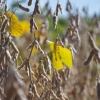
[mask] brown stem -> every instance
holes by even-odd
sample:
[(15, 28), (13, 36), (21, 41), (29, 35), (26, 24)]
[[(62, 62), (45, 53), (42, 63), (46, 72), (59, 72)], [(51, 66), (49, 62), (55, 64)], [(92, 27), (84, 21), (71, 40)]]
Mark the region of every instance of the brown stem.
[(35, 41), (34, 40), (33, 45), (30, 52), (28, 59), (30, 59), (32, 52), (34, 45)]

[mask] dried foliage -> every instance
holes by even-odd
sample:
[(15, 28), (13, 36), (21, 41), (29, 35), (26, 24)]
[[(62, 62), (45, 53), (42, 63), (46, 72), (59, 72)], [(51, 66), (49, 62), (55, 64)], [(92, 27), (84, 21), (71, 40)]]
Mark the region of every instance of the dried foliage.
[[(29, 21), (30, 25), (29, 33), (34, 33), (32, 34), (25, 35), (21, 39), (17, 39), (11, 36), (21, 36), (22, 31), (22, 27), (21, 27), (17, 18), (15, 14), (8, 11), (7, 2), (4, 2), (0, 1), (0, 6), (2, 6), (2, 13), (0, 13), (0, 70), (0, 100), (81, 100), (96, 100), (96, 99), (100, 100), (100, 77), (99, 72), (100, 54), (99, 45), (95, 44), (97, 43), (96, 39), (98, 38), (100, 31), (96, 33), (94, 30), (90, 31), (86, 34), (90, 26), (86, 24), (84, 18), (80, 18), (80, 15), (78, 11), (74, 14), (71, 12), (73, 7), (69, 0), (67, 1), (66, 10), (69, 15), (68, 22), (69, 20), (68, 26), (65, 30), (66, 32), (60, 36), (59, 31), (57, 24), (59, 25), (58, 20), (58, 14), (59, 10), (62, 14), (62, 7), (59, 1), (56, 6), (56, 10), (53, 16), (53, 26), (55, 30), (57, 27), (56, 34), (56, 39), (52, 42), (46, 40), (50, 38), (50, 30), (48, 17), (52, 15), (49, 6), (49, 2), (46, 3), (43, 9), (46, 9), (47, 10), (45, 14), (41, 13), (42, 9), (40, 9), (39, 0), (36, 0), (34, 9)], [(95, 13), (94, 18), (94, 23), (93, 29), (95, 26), (99, 31), (99, 18)], [(29, 12), (29, 8), (23, 7), (18, 1), (18, 7), (24, 11)], [(42, 18), (41, 25), (39, 26), (35, 17)], [(28, 0), (27, 6), (32, 6), (32, 0)], [(83, 8), (83, 12), (88, 16), (88, 12), (86, 8)], [(34, 54), (34, 48), (38, 52)], [(49, 48), (47, 47), (46, 42), (48, 42)], [(97, 86), (95, 87), (96, 82), (97, 82)], [(73, 68), (72, 66), (73, 63)]]

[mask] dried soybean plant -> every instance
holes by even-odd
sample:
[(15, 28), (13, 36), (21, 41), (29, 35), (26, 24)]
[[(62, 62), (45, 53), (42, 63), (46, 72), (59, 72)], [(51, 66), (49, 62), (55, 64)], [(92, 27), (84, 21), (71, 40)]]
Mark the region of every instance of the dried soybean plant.
[[(36, 14), (41, 14), (41, 9), (40, 9), (39, 0), (36, 0), (36, 2), (35, 2), (35, 7), (34, 7), (33, 14), (30, 16), (30, 31), (31, 33), (34, 33), (34, 29), (38, 30), (37, 24), (36, 23), (34, 19), (34, 17)], [(30, 1), (29, 2), (30, 2)], [(35, 34), (34, 34), (35, 35)], [(35, 36), (34, 37), (35, 37)]]
[[(27, 71), (25, 72), (30, 74), (26, 74), (30, 77), (29, 94), (29, 98), (32, 100), (33, 99), (39, 100), (41, 99), (43, 100), (48, 99), (50, 100), (54, 98), (54, 99), (61, 100), (68, 100), (68, 97), (66, 96), (65, 95), (61, 88), (62, 88), (63, 83), (67, 80), (68, 75), (65, 75), (68, 73), (66, 73), (68, 69), (66, 68), (61, 71), (60, 72), (55, 69), (53, 70), (51, 61), (48, 55), (44, 52), (40, 46), (40, 44), (38, 40), (38, 38), (34, 37), (34, 39), (32, 43), (27, 47), (27, 49), (31, 49), (31, 51), (28, 58), (27, 57), (25, 61), (24, 59), (24, 62), (20, 65), (18, 69), (20, 70), (21, 68), (25, 67), (25, 71)], [(39, 65), (37, 69), (38, 73), (37, 74), (37, 78), (34, 72), (32, 72), (30, 63), (29, 64), (30, 57), (32, 53), (32, 50), (35, 46), (36, 48), (40, 54), (41, 56), (39, 63)], [(39, 7), (38, 3), (40, 3), (36, 0), (35, 6), (32, 16), (33, 18), (35, 14), (40, 14), (39, 11)], [(56, 12), (55, 12), (58, 17), (58, 10), (59, 10), (63, 11), (62, 10), (60, 3), (57, 3)], [(63, 43), (62, 42), (60, 37), (58, 35), (56, 41), (57, 43), (58, 41), (60, 45), (64, 47)], [(48, 24), (45, 22), (43, 22), (43, 28), (47, 29), (48, 31)], [(39, 91), (37, 85), (39, 85), (42, 90)], [(32, 23), (29, 25), (34, 26), (34, 22), (30, 23)], [(53, 74), (52, 75), (52, 76), (49, 75)], [(31, 31), (31, 26), (30, 29)], [(28, 65), (27, 63), (28, 61)], [(30, 67), (28, 67), (29, 65)]]
[[(72, 6), (69, 0), (67, 2), (66, 11), (68, 11), (69, 17), (69, 25), (67, 30), (65, 34), (63, 35), (62, 40), (65, 46), (66, 45), (69, 43), (69, 48), (71, 51), (73, 59), (74, 59), (75, 55), (75, 53), (77, 53), (76, 49), (74, 49), (81, 46), (81, 39), (79, 34), (80, 22), (80, 16), (78, 11), (77, 9), (76, 15), (74, 15), (71, 13), (72, 7)], [(68, 43), (66, 41), (67, 39)]]
[[(68, 100), (68, 98), (64, 93), (62, 90), (62, 86), (64, 82), (67, 78), (68, 76), (66, 72), (67, 68), (62, 70), (63, 71), (58, 71), (52, 67), (52, 63), (48, 55), (48, 54), (45, 53), (43, 49), (42, 49), (38, 40), (39, 36), (38, 38), (35, 37), (34, 29), (35, 30), (40, 31), (42, 33), (43, 33), (43, 29), (48, 30), (49, 27), (48, 24), (47, 20), (43, 22), (41, 27), (40, 30), (38, 30), (37, 24), (36, 23), (34, 17), (37, 14), (41, 14), (41, 12), (39, 4), (39, 0), (36, 0), (35, 7), (33, 12), (31, 16), (30, 23), (30, 33), (34, 33), (30, 35), (34, 35), (34, 37), (33, 42), (26, 48), (29, 49), (30, 49), (30, 53), (22, 63), (22, 64), (18, 66), (17, 62), (19, 53), (19, 51), (13, 40), (11, 36), (7, 30), (6, 31), (8, 24), (9, 26), (8, 21), (10, 24), (10, 22), (6, 16), (5, 12), (1, 17), (3, 16), (4, 18), (2, 22), (0, 33), (1, 31), (1, 33), (0, 56), (0, 80), (1, 84), (0, 86), (1, 94), (1, 99), (4, 98), (4, 100), (27, 100), (40, 100), (40, 99), (44, 100), (49, 99), (49, 100), (53, 99), (62, 100)], [(36, 70), (37, 70), (37, 76), (36, 74), (32, 68), (32, 66), (30, 62), (30, 60), (34, 46), (36, 48), (40, 55), (39, 65)], [(28, 81), (29, 88), (28, 86), (28, 91), (26, 91), (25, 86), (26, 84), (22, 81), (26, 78), (24, 76), (24, 78), (18, 73), (23, 70), (23, 68), (26, 73), (27, 77), (29, 77), (29, 83)], [(62, 9), (60, 3), (58, 3), (56, 9), (56, 14), (58, 17), (58, 11), (59, 9), (62, 13)], [(57, 42), (64, 47), (60, 37), (58, 35), (56, 41)], [(23, 10), (28, 12), (29, 10), (18, 3), (19, 8), (20, 8)], [(28, 3), (29, 7), (30, 6), (32, 1), (30, 0)]]
[[(51, 15), (51, 11), (48, 7), (49, 5), (48, 1), (44, 8), (47, 8), (47, 11), (45, 15), (43, 15), (43, 21), (41, 27), (39, 28), (36, 22), (35, 17), (37, 14), (41, 14), (41, 8), (40, 10), (39, 0), (36, 0), (34, 9), (32, 14), (30, 17), (30, 33), (34, 33), (29, 35), (34, 35), (33, 42), (29, 44), (26, 50), (29, 52), (29, 55), (24, 59), (20, 65), (18, 65), (18, 59), (20, 51), (18, 49), (16, 45), (13, 40), (13, 38), (7, 30), (7, 26), (8, 27), (10, 23), (9, 19), (6, 15), (7, 9), (6, 4), (4, 9), (5, 13), (4, 12), (0, 17), (2, 18), (2, 22), (0, 30), (0, 58), (0, 99), (3, 100), (69, 100), (70, 96), (71, 91), (68, 95), (64, 90), (66, 84), (69, 86), (67, 82), (71, 84), (72, 87), (68, 88), (70, 92), (72, 88), (72, 93), (71, 95), (75, 95), (73, 97), (78, 95), (76, 91), (80, 91), (80, 96), (84, 91), (85, 86), (82, 86), (81, 90), (76, 88), (82, 83), (80, 82), (78, 83), (76, 74), (73, 79), (73, 80), (69, 81), (70, 77), (69, 78), (71, 70), (64, 64), (63, 63), (64, 68), (60, 70), (55, 70), (57, 69), (53, 67), (52, 60), (50, 57), (49, 53), (48, 53), (42, 48), (40, 38), (41, 35), (45, 35), (45, 41), (48, 37), (48, 33), (47, 35), (49, 29), (48, 16)], [(65, 35), (61, 38), (58, 33), (57, 31), (57, 35), (58, 34), (55, 41), (54, 49), (56, 49), (56, 45), (58, 45), (65, 49), (66, 46), (65, 39), (67, 39), (69, 44), (69, 48), (71, 52), (73, 59), (77, 59), (75, 55), (76, 51), (75, 47), (75, 43), (80, 44), (80, 37), (79, 33), (80, 23), (80, 19), (79, 12), (76, 13), (76, 15), (71, 14), (72, 6), (69, 0), (68, 0), (66, 9), (69, 13), (68, 14), (70, 15), (69, 22), (69, 26)], [(86, 63), (83, 64), (88, 65), (92, 59), (93, 58), (96, 62), (96, 63), (100, 61), (99, 52), (99, 48), (96, 46), (92, 36), (89, 33), (89, 43), (91, 47), (92, 48), (88, 58), (85, 62)], [(56, 10), (53, 16), (53, 23), (54, 29), (57, 28), (58, 18), (58, 14), (59, 10), (62, 14), (62, 8), (60, 2), (58, 2), (56, 8)], [(99, 72), (97, 73), (98, 79), (97, 87), (98, 99), (100, 98), (99, 90), (100, 92)], [(28, 12), (29, 8), (24, 7), (20, 4), (18, 3), (19, 8), (20, 8), (24, 11)], [(39, 63), (35, 66), (33, 66), (31, 62), (35, 60), (35, 56), (39, 59), (34, 63)], [(38, 55), (34, 55), (33, 54), (33, 49), (34, 47), (38, 51)], [(32, 5), (32, 0), (28, 0), (27, 5), (30, 6)], [(26, 76), (22, 77), (19, 72), (25, 72)], [(37, 31), (39, 32), (39, 36), (37, 38), (35, 35), (36, 30)], [(76, 86), (72, 86), (73, 84)], [(32, 55), (33, 55), (33, 58), (32, 59)], [(78, 73), (77, 70), (76, 73)], [(77, 98), (72, 99), (73, 100)]]
[(96, 72), (97, 80), (97, 92), (98, 100), (100, 99), (100, 92), (99, 94), (100, 90), (100, 76), (99, 72), (98, 63), (100, 63), (100, 50), (96, 45), (94, 41), (93, 37), (88, 31), (89, 39), (89, 43), (92, 49), (89, 54), (87, 59), (85, 60), (84, 65), (89, 65), (90, 61), (91, 63), (92, 58), (96, 64), (95, 68), (96, 66), (96, 68), (97, 74)]
[(76, 42), (76, 45), (79, 45), (79, 47), (81, 43), (81, 39), (79, 33), (80, 20), (80, 16), (78, 10), (75, 16), (73, 14), (69, 13), (69, 26), (67, 30), (65, 35), (63, 36), (62, 41), (66, 44), (65, 42), (66, 40), (67, 39), (69, 43), (73, 44), (74, 46)]
[(56, 7), (56, 11), (54, 12), (53, 19), (53, 26), (55, 30), (58, 22), (58, 15), (59, 9), (62, 14), (62, 8), (60, 3), (58, 2)]
[[(1, 23), (0, 32), (0, 92), (1, 90), (0, 95), (0, 99), (3, 100), (13, 100), (17, 99), (22, 100), (27, 100), (26, 93), (24, 92), (25, 88), (24, 85), (23, 78), (19, 73), (17, 69), (17, 63), (19, 52), (19, 51), (17, 47), (13, 41), (13, 40), (9, 32), (7, 31), (9, 26), (11, 23), (9, 19), (10, 18), (13, 16), (10, 16), (9, 17), (6, 14), (7, 12), (7, 7), (6, 7), (3, 9), (4, 11), (5, 12), (0, 15), (1, 20), (0, 20), (2, 24)], [(4, 6), (6, 6), (6, 3), (1, 4)], [(13, 15), (13, 13), (11, 14)]]
[[(29, 92), (30, 94), (31, 92), (30, 96), (31, 94), (30, 98), (40, 99), (44, 100), (45, 99), (49, 99), (51, 100), (51, 98), (54, 98), (58, 100), (68, 100), (68, 96), (67, 98), (61, 89), (63, 82), (66, 81), (66, 80), (68, 76), (65, 74), (67, 74), (65, 70), (69, 70), (67, 68), (64, 70), (60, 71), (60, 72), (56, 70), (52, 70), (52, 64), (47, 54), (45, 54), (45, 53), (41, 48), (39, 43), (35, 37), (35, 39), (27, 48), (27, 49), (31, 49), (32, 51), (34, 45), (36, 48), (42, 56), (42, 60), (41, 58), (39, 65), (38, 74), (37, 79), (34, 73), (32, 74), (31, 72), (32, 71), (26, 70), (30, 72), (27, 73), (31, 73), (31, 74), (28, 75), (32, 77), (30, 79)], [(19, 70), (20, 69), (23, 67), (24, 67), (25, 64), (25, 67), (27, 62), (25, 60), (21, 66), (19, 66)], [(36, 88), (39, 88), (35, 86), (37, 86), (37, 83), (42, 89), (41, 93), (39, 93), (38, 89)], [(57, 42), (60, 41), (60, 43), (63, 43), (59, 40), (61, 40), (59, 36), (57, 39)], [(52, 77), (50, 77), (50, 74), (52, 74)], [(29, 56), (28, 59), (30, 56), (29, 54)], [(32, 80), (33, 77), (33, 82)], [(34, 93), (34, 97), (33, 95)], [(65, 80), (62, 80), (63, 79)]]

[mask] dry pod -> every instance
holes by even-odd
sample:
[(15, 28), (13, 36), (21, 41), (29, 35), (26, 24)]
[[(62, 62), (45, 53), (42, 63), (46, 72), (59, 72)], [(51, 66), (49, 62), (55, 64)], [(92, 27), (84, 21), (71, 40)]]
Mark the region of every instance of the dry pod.
[(46, 96), (45, 96), (47, 92), (47, 91), (44, 92), (43, 90), (42, 93), (40, 95), (40, 100), (42, 100), (46, 99)]
[(30, 21), (30, 32), (33, 33), (34, 31), (34, 27), (33, 18), (31, 18)]
[(61, 78), (63, 81), (63, 83), (67, 81), (68, 76), (65, 74), (68, 74), (64, 71), (66, 70), (62, 70), (60, 71), (59, 71)]
[(10, 41), (10, 37), (7, 37), (5, 41), (2, 46), (5, 47), (8, 45), (11, 40)]
[(68, 97), (67, 98), (63, 92), (61, 92), (61, 89), (57, 91), (57, 95), (60, 99), (61, 100), (69, 100)]
[(71, 44), (70, 43), (69, 48), (71, 51), (73, 59), (74, 59), (75, 55), (76, 52), (77, 54), (77, 52), (73, 45)]
[(54, 73), (55, 71), (55, 76), (57, 81), (60, 83), (62, 83), (62, 79), (61, 79), (59, 74), (58, 71), (55, 70)]
[(29, 87), (29, 89), (28, 90), (30, 95), (33, 96), (32, 89), (32, 82), (30, 82)]
[(48, 56), (46, 54), (45, 58), (46, 56), (46, 61), (48, 68), (47, 69), (47, 73), (48, 75), (51, 74), (52, 67), (51, 62)]
[(1, 30), (1, 33), (4, 32), (5, 28), (6, 28), (8, 23), (8, 19), (6, 17), (1, 26), (0, 32)]
[(29, 0), (28, 2), (28, 6), (31, 6), (32, 2), (32, 0)]
[(76, 24), (77, 29), (79, 27), (80, 19), (79, 13), (76, 14), (76, 20), (75, 18)]
[(44, 55), (44, 51), (41, 49), (40, 44), (38, 50), (42, 55)]
[(36, 98), (40, 98), (39, 93), (38, 95), (37, 89), (35, 84), (32, 84), (32, 89), (34, 94)]
[(6, 50), (7, 59), (10, 60), (12, 59), (11, 55), (9, 51), (10, 50)]
[(40, 14), (41, 14), (40, 5), (39, 4), (39, 0), (36, 0), (36, 5), (37, 13)]
[(58, 1), (56, 8), (56, 10), (53, 16), (53, 26), (55, 30), (57, 25), (58, 19), (58, 11), (60, 10), (62, 14), (62, 8), (60, 3)]
[(72, 10), (72, 6), (69, 0), (68, 0), (66, 6), (66, 11), (70, 12)]
[(14, 50), (16, 52), (14, 53), (19, 53), (19, 51), (17, 47), (13, 41), (11, 41), (10, 44)]
[(98, 79), (97, 86), (97, 92), (98, 100), (100, 100), (100, 79)]
[(78, 41), (79, 44), (81, 40), (79, 34), (78, 28), (75, 28), (74, 30), (74, 34), (76, 34)]
[(48, 81), (47, 77), (42, 74), (41, 75), (42, 80), (47, 82)]
[(38, 30), (38, 28), (34, 19), (33, 17), (33, 24), (36, 30)]
[(55, 86), (56, 79), (54, 71), (53, 70), (52, 81), (52, 86), (55, 87), (56, 85)]
[(63, 93), (64, 100), (69, 100), (69, 98)]
[(23, 10), (24, 11), (29, 12), (29, 8), (25, 8), (25, 7), (18, 3), (19, 8)]
[(70, 76), (70, 69), (66, 67), (64, 70), (64, 72), (67, 78), (71, 77)]
[(73, 27), (74, 26), (70, 25), (69, 26), (66, 33), (65, 37), (68, 38), (70, 36), (72, 36)]
[(44, 68), (43, 61), (43, 60), (40, 61), (40, 65), (41, 73), (45, 76), (47, 76), (47, 74)]
[(72, 48), (74, 53), (78, 53), (77, 52), (73, 45), (72, 44), (68, 45)]
[(65, 100), (64, 95), (63, 97), (63, 93), (60, 92), (59, 95), (60, 100)]
[(78, 28), (74, 27), (71, 25), (68, 27), (68, 29), (66, 33), (65, 37), (68, 38), (69, 43), (70, 42), (76, 40), (77, 44), (81, 45), (80, 44), (81, 40), (79, 34)]
[(50, 99), (50, 91), (48, 89), (45, 94), (45, 99), (51, 100)]
[(62, 14), (62, 8), (60, 3), (58, 1), (57, 7), (58, 5), (58, 7)]
[(39, 43), (35, 38), (35, 44), (37, 50), (39, 47)]
[(60, 3), (58, 1), (56, 8), (56, 16), (58, 16), (59, 9), (60, 10), (62, 14), (62, 8)]
[[(5, 55), (5, 51), (3, 50), (2, 49), (0, 56), (0, 65), (2, 63)], [(0, 67), (2, 68), (1, 65)]]
[(30, 75), (30, 71), (29, 62), (27, 58), (26, 60), (23, 61), (25, 61), (23, 67), (25, 65), (24, 69), (25, 68), (26, 75), (29, 76)]
[(14, 61), (17, 59), (16, 54), (14, 50), (12, 50), (11, 54), (13, 62)]
[(25, 65), (25, 71), (27, 76), (29, 76), (29, 69), (27, 63)]
[(84, 63), (84, 65), (88, 65), (92, 59), (94, 55), (94, 51), (92, 49), (88, 57)]
[(94, 52), (97, 53), (99, 52), (99, 49), (96, 45), (94, 41), (92, 35), (91, 37), (90, 33), (88, 33), (89, 35), (89, 41), (90, 45), (93, 49)]
[(50, 92), (54, 99), (56, 100), (60, 100), (61, 99), (57, 97), (57, 96), (51, 88)]
[(33, 14), (34, 16), (37, 12), (37, 14), (41, 14), (41, 8), (40, 10), (39, 0), (36, 0), (34, 11), (33, 10)]
[(57, 25), (58, 19), (58, 15), (57, 17), (56, 13), (54, 13), (53, 18), (53, 26), (55, 30)]
[(33, 17), (31, 15), (30, 24), (30, 32), (33, 33), (34, 31), (34, 27), (37, 31), (38, 29), (38, 28)]

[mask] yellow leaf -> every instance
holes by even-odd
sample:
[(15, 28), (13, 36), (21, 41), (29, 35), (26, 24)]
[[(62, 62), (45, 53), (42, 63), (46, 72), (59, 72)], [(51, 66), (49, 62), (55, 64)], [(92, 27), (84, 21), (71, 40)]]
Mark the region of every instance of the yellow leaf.
[(48, 40), (47, 41), (47, 42), (51, 51), (55, 50), (54, 49), (54, 42), (52, 42)]
[(64, 64), (70, 68), (72, 67), (72, 55), (70, 50), (66, 48), (64, 48), (60, 46), (60, 53), (61, 59)]
[(73, 67), (72, 66), (72, 55), (70, 50), (66, 48), (62, 48), (64, 47), (58, 45), (57, 43), (55, 46), (55, 43), (47, 40), (47, 42), (49, 45), (50, 49), (52, 53), (52, 59), (51, 60), (53, 65), (56, 69), (57, 70), (63, 69), (63, 64), (61, 63), (63, 63), (69, 68)]
[(23, 34), (22, 27), (19, 21), (18, 22), (18, 18), (17, 18), (15, 14), (14, 16), (14, 14), (10, 12), (6, 12), (6, 14), (4, 15), (6, 15), (8, 19), (10, 24), (7, 28), (7, 30), (10, 34), (11, 33), (12, 36), (22, 36)]
[(53, 52), (52, 53), (52, 63), (56, 70), (58, 70), (63, 69), (63, 65), (60, 58), (58, 54), (54, 55), (56, 54)]
[(30, 25), (29, 21), (25, 20), (24, 21), (20, 21), (21, 27), (22, 25), (23, 34), (26, 33), (30, 33)]

